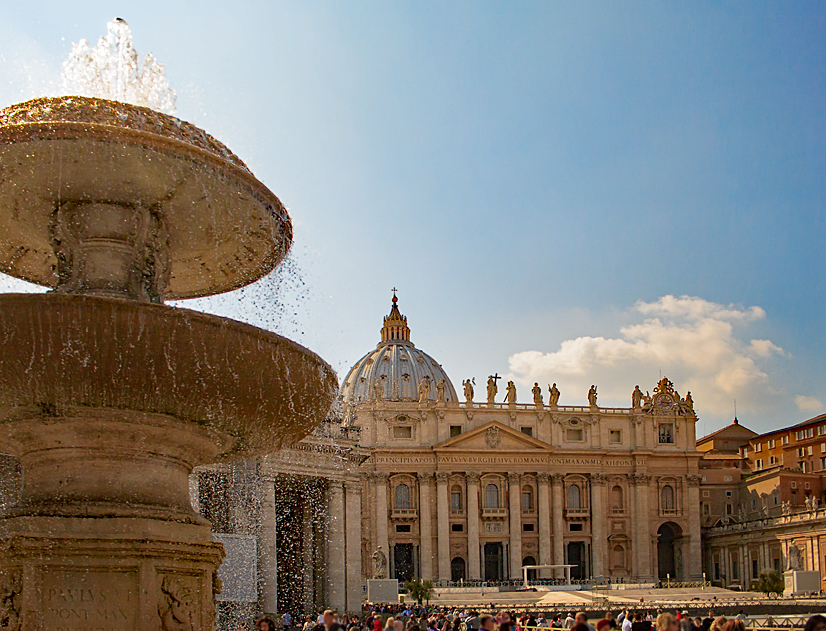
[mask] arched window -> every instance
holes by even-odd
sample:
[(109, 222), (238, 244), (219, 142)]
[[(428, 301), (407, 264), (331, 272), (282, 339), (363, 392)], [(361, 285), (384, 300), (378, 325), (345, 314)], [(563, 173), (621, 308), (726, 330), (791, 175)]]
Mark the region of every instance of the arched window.
[(399, 484), (395, 489), (395, 505), (396, 509), (410, 509), (410, 488), (405, 484)]
[(486, 486), (485, 493), (485, 508), (499, 508), (499, 490), (496, 484), (491, 483)]
[(525, 485), (522, 489), (522, 511), (529, 511), (533, 509), (533, 495), (531, 486)]
[(610, 499), (610, 508), (613, 510), (623, 510), (624, 507), (623, 502), (623, 493), (622, 489), (619, 485), (615, 485), (611, 490)]
[(461, 581), (465, 579), (465, 562), (463, 558), (459, 557), (456, 557), (451, 560), (451, 580), (455, 582)]
[(662, 506), (663, 510), (675, 510), (675, 503), (674, 488), (669, 485), (665, 485), (662, 489)]
[(457, 511), (461, 511), (463, 509), (462, 494), (462, 490), (460, 486), (456, 485), (451, 488), (451, 495), (450, 499), (451, 505), (451, 510)]
[(623, 546), (618, 544), (613, 547), (611, 554), (611, 568), (616, 569), (624, 568), (625, 564), (625, 551)]
[(581, 496), (580, 487), (575, 484), (571, 484), (568, 489), (568, 509), (577, 509), (581, 508)]

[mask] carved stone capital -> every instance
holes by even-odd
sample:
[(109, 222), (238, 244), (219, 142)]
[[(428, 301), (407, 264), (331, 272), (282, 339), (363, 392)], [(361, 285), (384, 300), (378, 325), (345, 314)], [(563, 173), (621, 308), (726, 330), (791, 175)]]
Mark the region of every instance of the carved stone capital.
[(541, 485), (547, 485), (550, 483), (551, 475), (549, 472), (539, 472), (537, 476), (538, 483)]
[(554, 473), (550, 475), (551, 481), (554, 486), (561, 486), (564, 481), (564, 474), (558, 473)]
[(465, 477), (467, 484), (479, 485), (480, 479), (480, 473), (471, 471), (466, 473)]
[(419, 472), (416, 474), (420, 484), (424, 484), (428, 485), (432, 483), (434, 479), (434, 472)]
[(384, 472), (373, 472), (373, 479), (374, 483), (379, 484), (386, 485), (389, 479), (389, 474)]
[(608, 480), (607, 476), (599, 473), (595, 473), (590, 476), (590, 481), (592, 485), (600, 486), (604, 486)]
[(362, 489), (362, 485), (360, 481), (348, 480), (344, 482), (345, 491), (350, 492), (360, 492)]
[(448, 472), (440, 471), (435, 474), (438, 484), (447, 484), (451, 474)]
[(510, 484), (521, 484), (522, 474), (520, 473), (510, 472), (512, 473), (508, 473), (507, 477)]
[(687, 477), (688, 486), (692, 487), (699, 487), (702, 481), (702, 476), (697, 474), (689, 475)]

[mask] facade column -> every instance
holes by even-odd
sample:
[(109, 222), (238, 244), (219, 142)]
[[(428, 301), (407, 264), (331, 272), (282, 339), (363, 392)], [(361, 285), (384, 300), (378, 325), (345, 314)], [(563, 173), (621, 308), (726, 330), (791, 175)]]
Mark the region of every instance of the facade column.
[[(546, 472), (541, 472), (537, 474), (538, 486), (538, 503), (537, 507), (538, 513), (539, 553), (539, 565), (552, 565), (551, 537), (550, 516), (550, 474)], [(536, 576), (542, 577), (543, 570), (540, 570)]]
[(635, 533), (636, 540), (638, 576), (642, 580), (651, 580), (653, 576), (651, 568), (651, 541), (649, 503), (649, 483), (651, 476), (644, 474), (636, 474), (634, 478), (635, 488), (635, 511), (638, 517)]
[(447, 581), (451, 580), (450, 563), (450, 545), (449, 512), (448, 489), (449, 473), (445, 472), (439, 472), (436, 474), (437, 480), (437, 522), (438, 554), (438, 576), (439, 580)]
[(702, 566), (701, 559), (702, 555), (701, 538), (700, 493), (700, 484), (702, 479), (700, 475), (691, 475), (687, 477), (688, 487), (688, 512), (689, 534), (689, 557), (687, 566), (689, 575), (688, 580), (695, 581), (702, 579)]
[(432, 486), (434, 474), (430, 472), (419, 472), (418, 476), (420, 493), (419, 510), (420, 552), (420, 575), (423, 580), (433, 580), (433, 567), (432, 504)]
[(341, 481), (330, 480), (328, 489), (329, 499), (328, 503), (329, 509), (328, 554), (328, 591), (330, 607), (338, 612), (343, 613), (346, 607), (346, 585), (345, 506), (344, 488)]
[[(563, 477), (563, 474), (555, 473), (551, 475), (552, 486), (553, 506), (553, 564), (557, 565), (561, 565), (565, 563), (564, 556), (564, 545), (563, 541), (564, 529)], [(565, 574), (562, 568), (555, 569), (555, 576), (559, 578), (564, 577)]]
[(262, 576), (260, 583), (262, 609), (265, 613), (274, 614), (278, 612), (277, 601), (277, 554), (275, 488), (273, 480), (263, 479), (262, 484), (261, 527), (259, 557)]
[(388, 475), (383, 473), (376, 473), (374, 479), (375, 489), (374, 487), (376, 514), (376, 546), (381, 548), (388, 558), (388, 572), (391, 564), (391, 558), (388, 533), (388, 508), (387, 501), (388, 493), (387, 489), (388, 479)]
[(360, 613), (362, 601), (362, 565), (361, 542), (361, 496), (362, 486), (359, 481), (347, 481), (345, 485), (346, 524), (345, 528), (346, 548), (346, 608), (349, 613)]
[(480, 475), (475, 472), (469, 472), (465, 474), (466, 482), (466, 496), (468, 535), (468, 578), (471, 580), (481, 580), (480, 544), (479, 531), (479, 487)]
[[(314, 561), (315, 557), (315, 526), (313, 516), (312, 498), (305, 495), (303, 499), (302, 520), (302, 547), (303, 569), (303, 603), (306, 611), (310, 611), (314, 608), (315, 598), (315, 592), (314, 569), (316, 565)], [(272, 611), (267, 613), (275, 613), (275, 609)]]
[(592, 553), (592, 576), (597, 577), (605, 575), (605, 562), (607, 539), (605, 528), (607, 521), (604, 498), (604, 493), (607, 477), (601, 474), (594, 474), (590, 475), (591, 505)]
[(510, 550), (510, 578), (513, 580), (519, 580), (522, 576), (522, 536), (521, 513), (522, 509), (521, 500), (522, 485), (521, 484), (522, 476), (518, 473), (511, 473), (508, 475), (509, 485), (509, 494)]

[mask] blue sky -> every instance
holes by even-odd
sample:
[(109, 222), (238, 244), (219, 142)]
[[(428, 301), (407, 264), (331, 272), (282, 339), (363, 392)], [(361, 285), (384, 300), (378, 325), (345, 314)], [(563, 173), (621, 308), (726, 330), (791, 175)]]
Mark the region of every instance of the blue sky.
[(178, 96), (178, 116), (199, 125), (228, 145), (288, 206), (295, 225), (294, 272), (254, 288), (190, 305), (283, 331), (318, 352), (342, 374), (377, 342), (381, 318), (389, 309), (390, 288), (396, 286), (416, 343), (443, 364), (455, 383), (497, 371), (515, 378), (524, 402), (534, 381), (559, 383), (563, 405), (583, 405), (589, 384), (597, 383), (602, 405), (628, 405), (634, 384), (651, 390), (662, 371), (682, 393), (690, 388), (702, 421), (697, 433), (712, 431), (732, 419), (734, 398), (741, 422), (759, 431), (798, 422), (826, 409), (824, 354), (826, 199), (826, 5), (819, 3), (750, 3), (424, 2), (253, 2), (29, 3), (0, 6), (0, 106), (59, 91), (60, 64), (80, 37), (95, 42), (115, 15), (129, 21), (138, 53), (152, 52), (164, 65)]

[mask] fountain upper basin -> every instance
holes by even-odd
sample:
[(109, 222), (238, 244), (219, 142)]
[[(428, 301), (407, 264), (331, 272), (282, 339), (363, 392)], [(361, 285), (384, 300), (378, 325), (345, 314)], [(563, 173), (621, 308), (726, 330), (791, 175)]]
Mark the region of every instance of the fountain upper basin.
[[(81, 245), (84, 269), (75, 273), (102, 276), (93, 279), (106, 295), (107, 283), (113, 285), (109, 295), (120, 294), (125, 280), (105, 277), (119, 267), (135, 267), (136, 254), (114, 253), (100, 259), (100, 249), (116, 243), (134, 248), (139, 258), (145, 246), (142, 240), (152, 237), (152, 267), (158, 267), (158, 295), (168, 299), (197, 297), (228, 291), (249, 284), (272, 270), (286, 255), (292, 243), (292, 225), (283, 205), (228, 148), (198, 128), (176, 118), (143, 107), (101, 99), (75, 96), (37, 99), (0, 110), (0, 271), (49, 287), (58, 287), (61, 281), (58, 257), (55, 252), (56, 214), (68, 204), (75, 215), (60, 219)], [(155, 235), (142, 235), (133, 208), (152, 215)], [(94, 204), (93, 234), (84, 234), (86, 215), (73, 211), (75, 207)], [(116, 210), (110, 218), (101, 217), (101, 208)], [(75, 245), (63, 242), (63, 250)]]
[(13, 427), (19, 418), (28, 421), (32, 416), (61, 417), (66, 409), (108, 409), (129, 411), (134, 420), (136, 414), (163, 415), (197, 426), (199, 433), (213, 437), (214, 452), (187, 458), (190, 466), (221, 459), (233, 459), (269, 453), (300, 440), (314, 429), (330, 409), (338, 384), (333, 368), (312, 352), (282, 336), (235, 321), (188, 310), (107, 298), (49, 293), (49, 294), (0, 294), (0, 445), (19, 455), (22, 443), (15, 440)]

